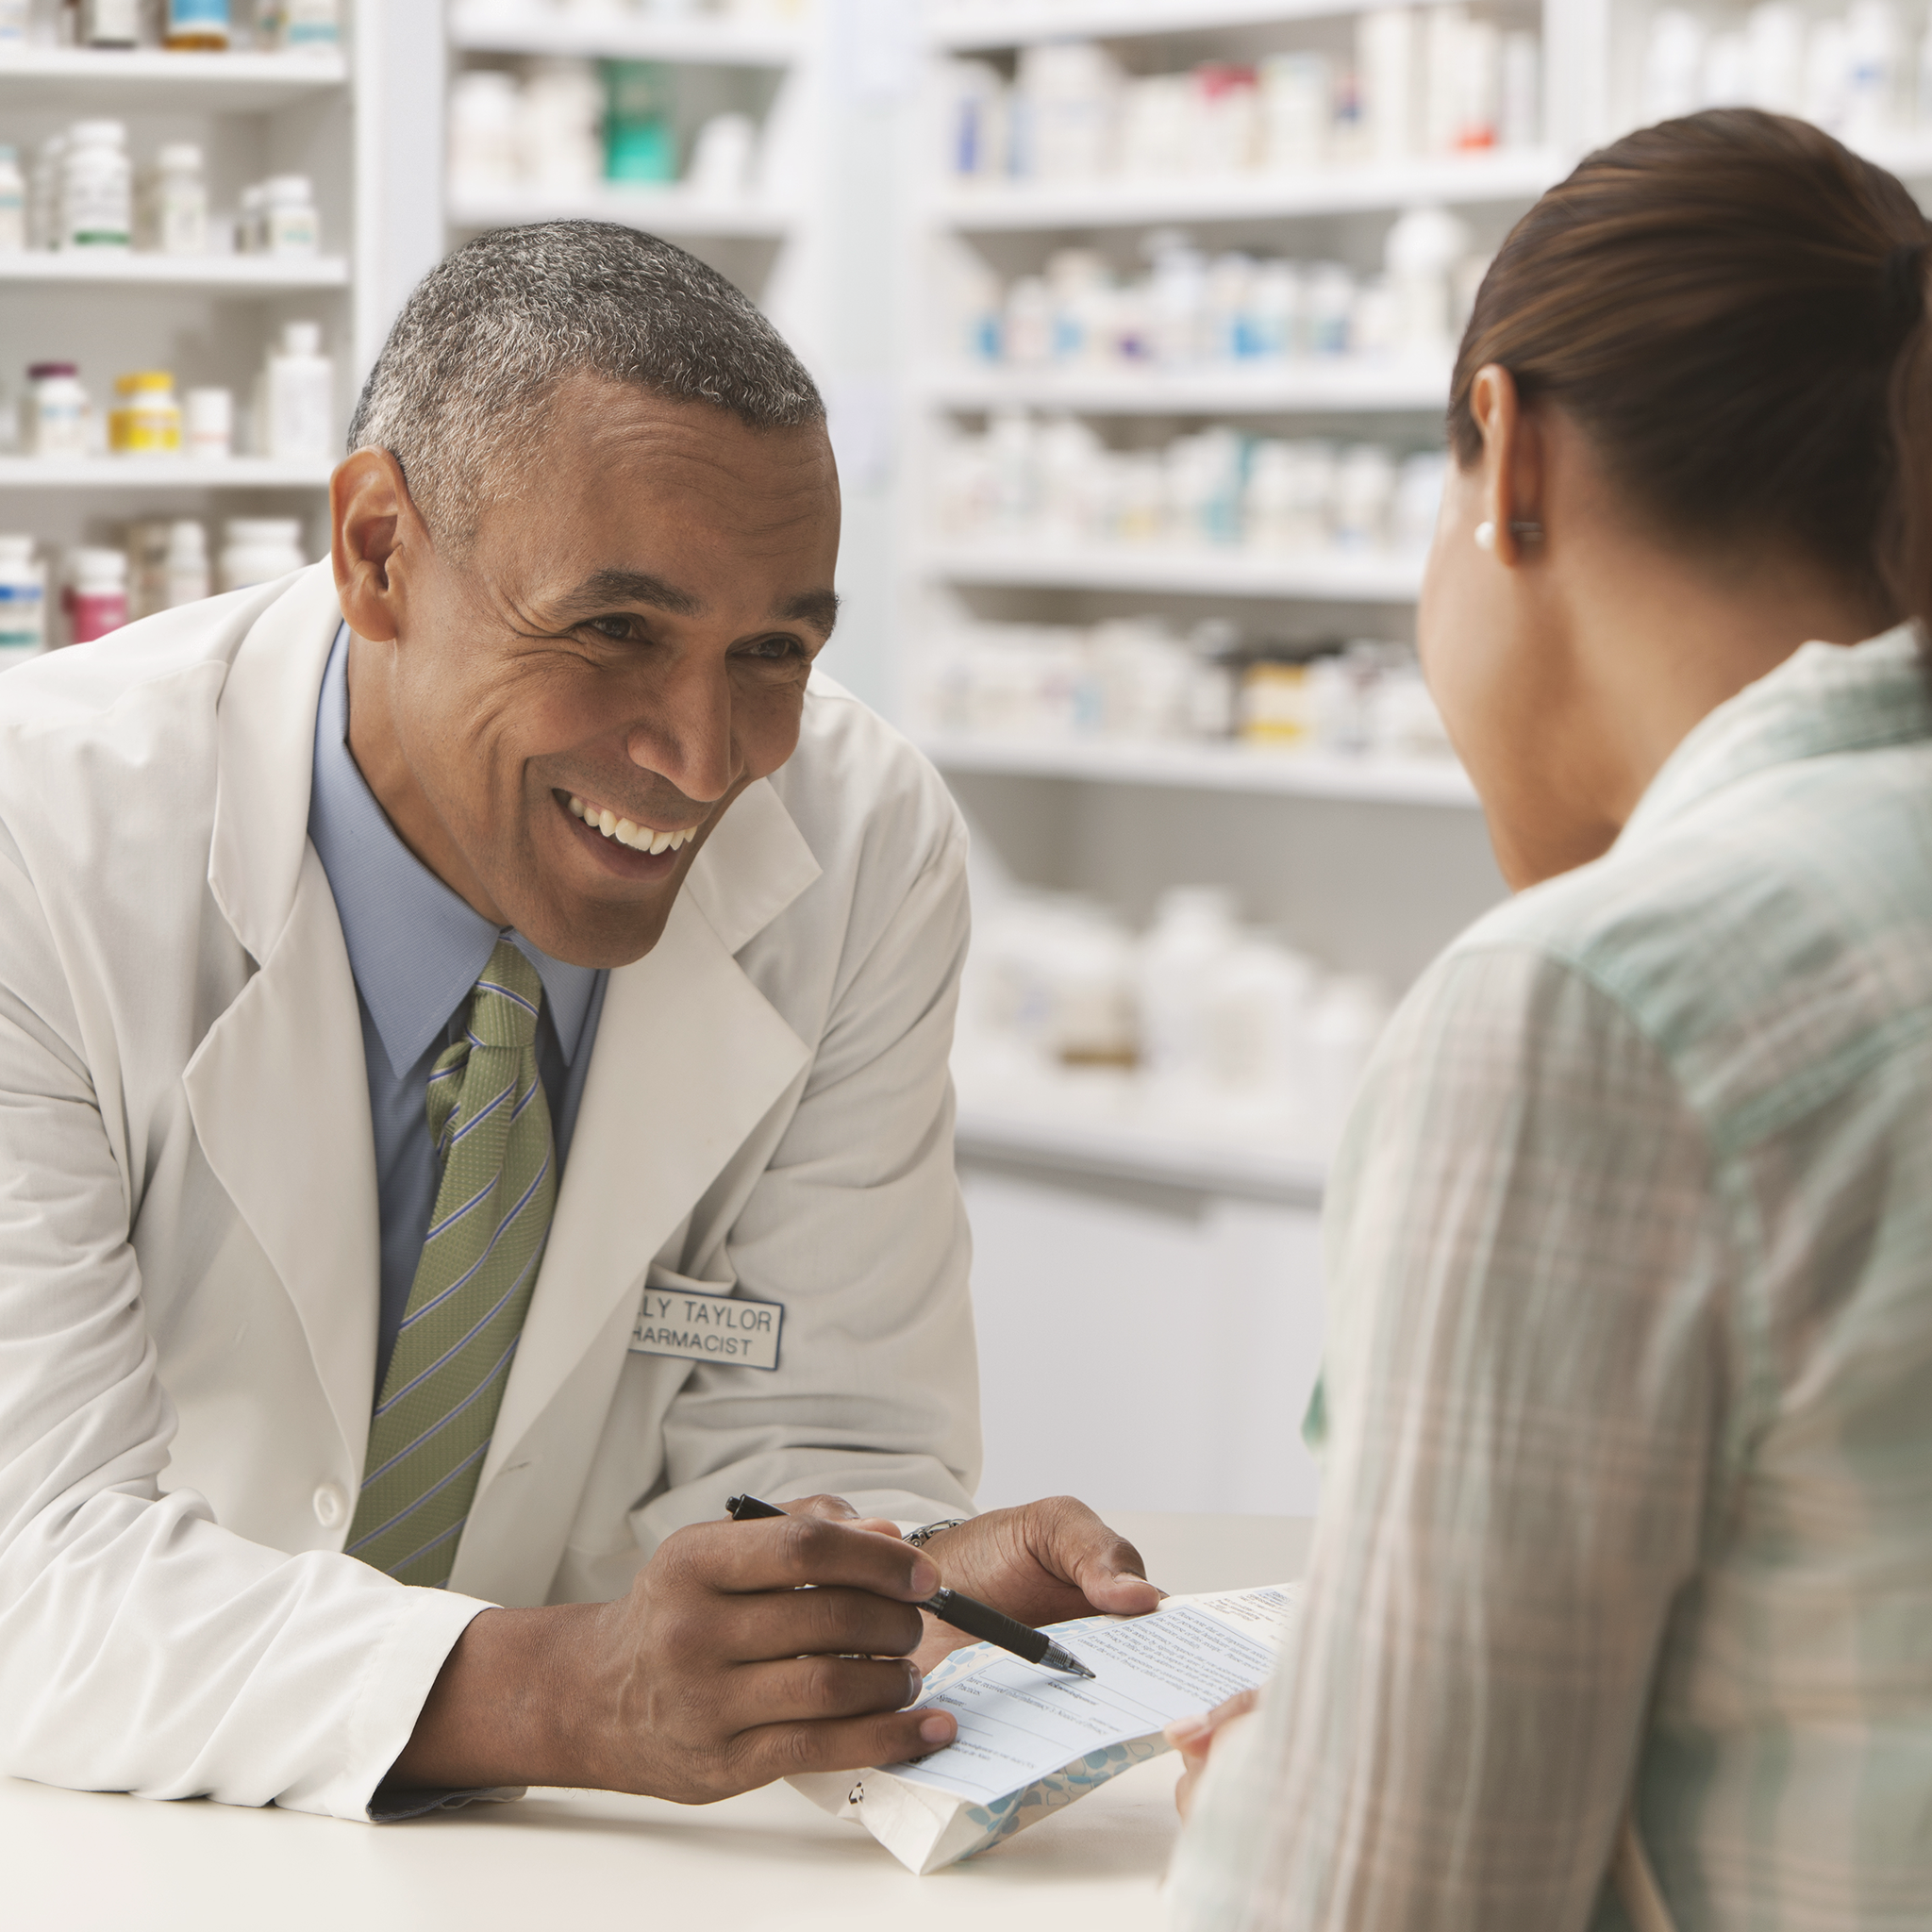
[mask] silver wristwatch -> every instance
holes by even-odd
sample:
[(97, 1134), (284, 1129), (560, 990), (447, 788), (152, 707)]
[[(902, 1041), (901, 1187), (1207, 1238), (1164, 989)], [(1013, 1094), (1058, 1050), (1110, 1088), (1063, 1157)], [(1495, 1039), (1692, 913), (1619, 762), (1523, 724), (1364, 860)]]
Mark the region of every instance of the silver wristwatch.
[(904, 1540), (912, 1546), (922, 1546), (939, 1533), (960, 1525), (972, 1519), (960, 1518), (950, 1518), (927, 1524), (908, 1533)]

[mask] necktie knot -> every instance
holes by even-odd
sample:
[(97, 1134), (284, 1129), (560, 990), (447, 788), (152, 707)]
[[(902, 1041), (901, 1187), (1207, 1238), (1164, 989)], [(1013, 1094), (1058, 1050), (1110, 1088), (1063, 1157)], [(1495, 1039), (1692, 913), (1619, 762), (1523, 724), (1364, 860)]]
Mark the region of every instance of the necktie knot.
[(467, 1028), (472, 1045), (521, 1053), (533, 1047), (541, 1000), (541, 982), (535, 967), (510, 941), (500, 939), (475, 988)]
[[(439, 1056), (425, 1092), (425, 1109), (433, 1143), (440, 1156), (447, 1156), (453, 1136), (462, 1128), (459, 1104), (473, 1053), (506, 1053), (514, 1057), (512, 1064), (520, 1068), (527, 1058), (527, 1080), (537, 1079), (534, 1051), (536, 1026), (541, 1002), (541, 983), (534, 965), (508, 940), (499, 940), (473, 991), (462, 1038)], [(509, 1078), (487, 1083), (500, 1090)]]

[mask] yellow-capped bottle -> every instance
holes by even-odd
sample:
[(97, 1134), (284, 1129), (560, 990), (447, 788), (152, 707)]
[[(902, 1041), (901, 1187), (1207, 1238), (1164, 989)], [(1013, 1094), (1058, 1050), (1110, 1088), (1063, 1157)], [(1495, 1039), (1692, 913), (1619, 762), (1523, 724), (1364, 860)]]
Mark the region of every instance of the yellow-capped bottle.
[(134, 456), (177, 455), (182, 449), (182, 412), (175, 392), (174, 376), (166, 371), (133, 372), (115, 380), (117, 402), (108, 414), (109, 448), (114, 454)]

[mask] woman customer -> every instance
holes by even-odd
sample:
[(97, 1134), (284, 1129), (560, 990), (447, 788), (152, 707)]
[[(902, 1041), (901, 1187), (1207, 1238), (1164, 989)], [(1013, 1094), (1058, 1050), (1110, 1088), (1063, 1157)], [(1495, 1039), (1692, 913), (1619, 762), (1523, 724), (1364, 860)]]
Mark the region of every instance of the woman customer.
[(1324, 1490), (1301, 1629), (1259, 1710), (1187, 1738), (1199, 1776), (1169, 1896), (1176, 1928), (1558, 1931), (1594, 1927), (1922, 1927), (1932, 1922), (1932, 700), (1918, 622), (1932, 614), (1932, 332), (1926, 320), (1927, 224), (1897, 180), (1796, 120), (1719, 110), (1639, 132), (1590, 158), (1516, 226), (1484, 281), (1457, 366), (1449, 423), (1455, 460), (1420, 608), (1421, 655), (1517, 897), (1462, 936), (1422, 979), (1378, 1050), (1333, 1176), (1327, 1230), (1329, 1351), (1307, 1432), (1325, 1452)]

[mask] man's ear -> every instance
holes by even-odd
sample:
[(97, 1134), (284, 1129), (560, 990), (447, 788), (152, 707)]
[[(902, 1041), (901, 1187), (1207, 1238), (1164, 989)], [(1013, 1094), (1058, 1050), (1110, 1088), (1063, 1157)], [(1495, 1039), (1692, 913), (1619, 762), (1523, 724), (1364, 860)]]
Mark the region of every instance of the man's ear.
[(412, 566), (420, 569), (432, 549), (428, 532), (411, 499), (401, 465), (390, 451), (367, 447), (353, 454), (335, 470), (330, 482), (332, 538), (331, 559), (342, 614), (355, 633), (373, 641), (391, 641), (400, 634)]

